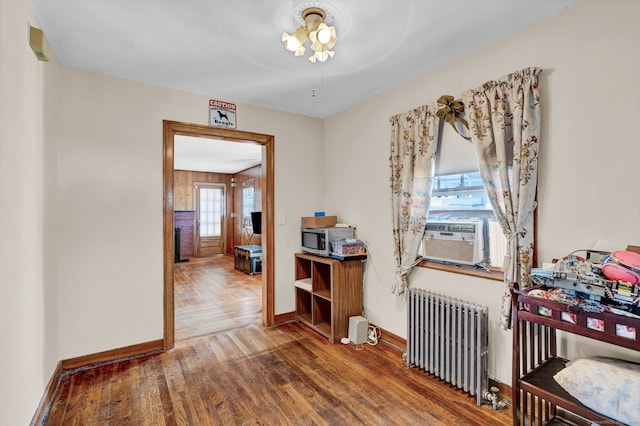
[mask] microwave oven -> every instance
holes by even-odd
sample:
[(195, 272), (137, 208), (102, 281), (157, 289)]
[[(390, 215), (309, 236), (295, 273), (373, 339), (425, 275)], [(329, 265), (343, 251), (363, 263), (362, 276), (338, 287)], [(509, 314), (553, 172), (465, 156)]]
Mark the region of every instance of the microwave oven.
[(340, 241), (349, 238), (354, 238), (354, 229), (351, 227), (326, 227), (324, 228), (301, 228), (301, 250), (304, 252), (321, 256), (329, 257), (331, 253), (331, 242)]

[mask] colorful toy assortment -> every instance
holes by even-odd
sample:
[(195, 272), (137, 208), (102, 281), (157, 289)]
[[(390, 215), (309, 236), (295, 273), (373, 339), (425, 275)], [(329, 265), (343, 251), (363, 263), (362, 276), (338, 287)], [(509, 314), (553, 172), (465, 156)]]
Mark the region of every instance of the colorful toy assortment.
[[(552, 269), (536, 268), (532, 269), (530, 276), (535, 284), (564, 290), (553, 297), (558, 298), (569, 298), (568, 302), (572, 305), (570, 298), (576, 298), (580, 300), (579, 307), (585, 311), (601, 312), (614, 310), (615, 313), (640, 317), (640, 254), (630, 251), (617, 251), (607, 255), (600, 264), (595, 264), (585, 260), (573, 253), (555, 262)], [(598, 324), (592, 324), (593, 329), (597, 329)]]

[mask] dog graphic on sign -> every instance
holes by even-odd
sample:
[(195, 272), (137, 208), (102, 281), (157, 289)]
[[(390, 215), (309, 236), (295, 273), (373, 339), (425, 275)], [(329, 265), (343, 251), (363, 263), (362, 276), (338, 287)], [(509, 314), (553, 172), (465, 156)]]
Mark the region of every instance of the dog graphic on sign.
[(218, 110), (218, 115), (220, 120), (227, 120), (225, 121), (230, 122), (226, 110), (224, 113), (222, 110)]
[(236, 128), (236, 122), (235, 118), (236, 108), (235, 104), (222, 101), (210, 100), (209, 106), (210, 108), (210, 125), (229, 128)]

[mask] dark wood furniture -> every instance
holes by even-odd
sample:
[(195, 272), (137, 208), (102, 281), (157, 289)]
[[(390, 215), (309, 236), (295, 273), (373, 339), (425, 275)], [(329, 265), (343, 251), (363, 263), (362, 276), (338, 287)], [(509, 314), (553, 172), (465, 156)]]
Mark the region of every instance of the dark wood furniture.
[(180, 229), (179, 248), (180, 258), (187, 258), (194, 257), (195, 210), (176, 210), (174, 213), (174, 225), (175, 229)]
[(302, 253), (296, 253), (295, 258), (295, 273), (296, 319), (326, 337), (331, 343), (335, 343), (348, 334), (348, 327), (349, 317), (362, 315), (362, 259), (341, 260)]
[[(557, 354), (556, 331), (560, 330), (631, 349), (640, 350), (640, 320), (610, 313), (598, 313), (588, 312), (559, 302), (533, 297), (521, 292), (514, 286), (512, 291), (513, 323), (513, 366), (512, 379), (513, 425), (572, 424), (563, 422), (558, 409), (562, 409), (599, 424), (615, 425), (622, 424), (585, 406), (563, 389), (553, 378), (556, 373), (563, 369), (568, 361)], [(636, 339), (621, 337), (616, 334), (616, 324), (634, 327), (636, 331)], [(604, 331), (597, 331), (587, 327), (587, 318), (601, 319), (604, 323)], [(562, 312), (575, 314), (576, 325), (562, 319)], [(551, 316), (540, 315), (539, 307), (546, 308)]]

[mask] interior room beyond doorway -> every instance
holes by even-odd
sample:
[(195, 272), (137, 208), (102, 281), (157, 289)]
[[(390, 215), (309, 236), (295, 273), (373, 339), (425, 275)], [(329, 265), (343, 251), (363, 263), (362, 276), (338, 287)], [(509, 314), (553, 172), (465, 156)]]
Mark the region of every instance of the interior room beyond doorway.
[[(175, 220), (181, 212), (194, 211), (194, 185), (214, 180), (226, 189), (223, 209), (219, 226), (224, 247), (220, 259), (210, 258), (216, 262), (205, 262), (218, 267), (210, 276), (224, 277), (229, 281), (248, 284), (259, 281), (260, 309), (249, 308), (244, 311), (258, 312), (263, 325), (271, 325), (273, 321), (273, 262), (270, 254), (273, 248), (273, 136), (184, 123), (164, 121), (164, 153), (165, 159), (164, 176), (165, 200), (165, 348), (173, 347), (177, 332), (178, 305), (183, 306), (183, 301), (177, 298), (189, 295), (177, 280), (177, 274), (184, 272), (183, 264), (202, 260), (192, 252), (193, 259), (176, 254), (176, 249), (183, 248), (181, 242), (175, 235)], [(174, 143), (177, 137), (192, 136), (202, 143), (216, 139), (234, 147), (248, 145), (259, 150), (261, 163), (247, 169), (221, 172), (213, 171), (181, 170), (178, 144)], [(267, 261), (263, 263), (259, 275), (248, 274), (242, 279), (232, 275), (238, 272), (226, 267), (233, 263), (233, 248), (248, 242), (261, 246)], [(262, 233), (258, 239), (248, 232), (248, 224), (242, 220), (242, 186), (236, 183), (250, 181), (254, 184), (257, 195), (255, 209), (262, 213)], [(188, 237), (195, 236), (200, 225), (194, 215), (192, 227), (186, 232)], [(189, 337), (180, 331), (180, 338)], [(185, 319), (181, 311), (179, 321)], [(199, 316), (194, 310), (193, 317)], [(227, 306), (227, 315), (231, 311)]]

